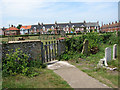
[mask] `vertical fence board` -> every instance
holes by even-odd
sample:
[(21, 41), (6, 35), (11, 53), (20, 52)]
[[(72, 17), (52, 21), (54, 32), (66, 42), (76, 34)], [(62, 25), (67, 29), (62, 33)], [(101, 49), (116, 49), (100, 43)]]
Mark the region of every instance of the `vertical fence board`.
[(47, 42), (46, 43), (45, 47), (46, 53), (46, 59), (48, 63), (48, 53)]
[(53, 49), (53, 40), (51, 45), (52, 53), (52, 60), (54, 60)]
[(45, 61), (44, 62), (45, 58), (43, 47), (43, 42), (41, 42), (41, 50), (42, 62), (43, 64)]
[(49, 59), (51, 62), (51, 55), (50, 44), (50, 40), (49, 42)]
[(54, 57), (55, 55), (54, 60), (56, 56), (56, 41), (54, 41)]

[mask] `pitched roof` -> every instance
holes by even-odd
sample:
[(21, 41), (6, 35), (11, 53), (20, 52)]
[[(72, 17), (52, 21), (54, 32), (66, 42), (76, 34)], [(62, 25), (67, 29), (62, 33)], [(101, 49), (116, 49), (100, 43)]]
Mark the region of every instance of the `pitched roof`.
[(84, 26), (98, 26), (100, 25), (96, 22), (89, 22), (84, 24), (86, 25)]
[(111, 24), (106, 24), (102, 26), (100, 27), (102, 28), (108, 28), (115, 27), (119, 27), (120, 22)]
[(5, 29), (7, 30), (20, 30), (18, 28), (14, 27), (10, 27), (10, 28)]
[(29, 26), (21, 26), (20, 30), (21, 28), (26, 29), (31, 29), (31, 25), (27, 25)]

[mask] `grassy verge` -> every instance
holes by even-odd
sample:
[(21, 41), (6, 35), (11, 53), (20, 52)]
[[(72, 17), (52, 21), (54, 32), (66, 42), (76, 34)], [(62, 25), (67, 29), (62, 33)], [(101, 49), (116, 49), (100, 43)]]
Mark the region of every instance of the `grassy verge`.
[(2, 66), (1, 68), (2, 65), (0, 61), (0, 90), (2, 89)]
[[(100, 47), (100, 51), (96, 54), (91, 54), (90, 56), (86, 57), (80, 58), (69, 60), (70, 63), (74, 65), (81, 70), (91, 76), (97, 79), (101, 82), (109, 86), (109, 87), (116, 88), (118, 87), (118, 72), (119, 72), (118, 70), (112, 71), (101, 68), (98, 69), (94, 68), (98, 66), (97, 65), (100, 59), (102, 59), (105, 55), (105, 48), (107, 47), (111, 47), (111, 51), (113, 49), (113, 45), (107, 45), (105, 44)], [(113, 60), (109, 62), (108, 63), (109, 66), (112, 67), (118, 67), (118, 58), (117, 60)]]
[(3, 88), (71, 88), (67, 83), (67, 82), (63, 80), (60, 76), (56, 75), (52, 70), (44, 69), (38, 69), (41, 74), (38, 76), (30, 78), (25, 76), (20, 75), (14, 76), (4, 77), (3, 80)]

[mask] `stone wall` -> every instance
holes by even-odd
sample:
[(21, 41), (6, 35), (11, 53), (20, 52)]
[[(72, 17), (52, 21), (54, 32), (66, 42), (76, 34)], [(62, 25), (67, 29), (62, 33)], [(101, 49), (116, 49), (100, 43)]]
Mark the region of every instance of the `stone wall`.
[(21, 50), (28, 55), (31, 59), (36, 60), (38, 59), (41, 60), (41, 41), (39, 40), (31, 41), (33, 40), (29, 41), (12, 41), (7, 43), (9, 44), (2, 44), (2, 55), (4, 59), (5, 55), (10, 53), (8, 50), (14, 49), (12, 50), (15, 51), (15, 49), (21, 48), (19, 49)]

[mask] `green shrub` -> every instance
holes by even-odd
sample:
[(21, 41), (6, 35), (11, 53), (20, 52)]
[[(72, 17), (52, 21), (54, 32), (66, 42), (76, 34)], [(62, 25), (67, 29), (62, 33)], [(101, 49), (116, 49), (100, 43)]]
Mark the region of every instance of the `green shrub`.
[(109, 38), (109, 44), (113, 45), (114, 44), (118, 44), (118, 35), (117, 37), (116, 33), (112, 33), (110, 37)]
[(34, 61), (36, 60), (31, 60), (28, 55), (24, 53), (18, 48), (17, 50), (16, 48), (15, 52), (13, 49), (8, 52), (11, 54), (6, 54), (6, 56), (2, 62), (4, 63), (2, 63), (3, 67), (3, 76), (13, 75), (20, 74), (28, 76), (32, 77), (30, 76), (35, 76), (39, 74), (39, 72), (35, 71), (33, 67), (40, 68), (40, 67), (44, 68), (47, 66), (44, 64), (42, 64), (40, 60), (38, 61), (39, 60)]
[(28, 56), (18, 49), (17, 49), (14, 51), (12, 50), (8, 52), (12, 52), (10, 54), (6, 54), (6, 57), (3, 61), (3, 73), (11, 75), (13, 75), (21, 73), (24, 75), (29, 71), (29, 68), (27, 67), (28, 63), (27, 64), (28, 60), (29, 57)]

